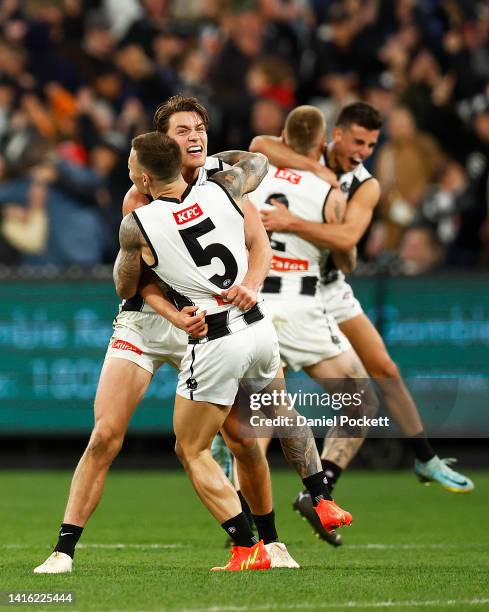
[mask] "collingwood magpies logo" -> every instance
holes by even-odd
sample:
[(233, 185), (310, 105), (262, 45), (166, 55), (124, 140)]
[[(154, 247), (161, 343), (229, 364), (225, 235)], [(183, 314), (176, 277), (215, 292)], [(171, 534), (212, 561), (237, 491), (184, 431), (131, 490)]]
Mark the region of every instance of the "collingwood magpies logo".
[(191, 391), (193, 391), (197, 389), (198, 385), (197, 380), (193, 378), (190, 378), (186, 380), (187, 389)]

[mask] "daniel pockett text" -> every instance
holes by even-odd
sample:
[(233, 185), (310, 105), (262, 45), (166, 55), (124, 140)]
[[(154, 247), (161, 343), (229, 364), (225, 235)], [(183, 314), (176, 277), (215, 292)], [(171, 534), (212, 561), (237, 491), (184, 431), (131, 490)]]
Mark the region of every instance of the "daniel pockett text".
[(244, 434), (253, 437), (266, 437), (272, 435), (276, 437), (287, 437), (301, 434), (300, 427), (309, 426), (316, 435), (323, 435), (333, 427), (339, 436), (364, 436), (370, 428), (388, 429), (390, 425), (390, 417), (372, 413), (366, 406), (364, 388), (356, 391), (331, 393), (325, 392), (313, 392), (298, 390), (293, 392), (282, 389), (269, 392), (250, 393), (247, 397), (246, 406), (240, 401), (239, 406), (239, 420)]

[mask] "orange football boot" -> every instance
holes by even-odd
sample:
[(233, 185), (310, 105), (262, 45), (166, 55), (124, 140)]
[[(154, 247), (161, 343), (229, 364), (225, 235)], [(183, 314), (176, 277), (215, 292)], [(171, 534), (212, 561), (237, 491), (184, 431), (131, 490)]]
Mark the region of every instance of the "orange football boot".
[(262, 540), (261, 540), (252, 547), (247, 547), (233, 546), (231, 553), (231, 558), (227, 565), (223, 567), (215, 567), (210, 570), (213, 571), (233, 571), (256, 570), (263, 570), (271, 568), (271, 560)]
[(338, 528), (351, 525), (352, 521), (352, 515), (348, 512), (342, 509), (332, 500), (328, 500), (322, 499), (315, 508), (317, 514), (323, 527), (328, 531), (331, 531)]

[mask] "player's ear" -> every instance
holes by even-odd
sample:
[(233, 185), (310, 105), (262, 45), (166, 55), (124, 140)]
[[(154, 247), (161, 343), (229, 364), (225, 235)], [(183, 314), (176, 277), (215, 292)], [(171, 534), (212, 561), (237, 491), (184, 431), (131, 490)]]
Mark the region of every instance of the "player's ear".
[(337, 142), (341, 140), (342, 134), (343, 132), (341, 127), (338, 126), (334, 127), (332, 134), (333, 140), (333, 141)]
[(285, 144), (287, 144), (285, 133), (285, 130), (282, 130), (281, 135), (281, 141)]
[(142, 180), (144, 187), (149, 187), (150, 179), (149, 175), (143, 172), (142, 175)]

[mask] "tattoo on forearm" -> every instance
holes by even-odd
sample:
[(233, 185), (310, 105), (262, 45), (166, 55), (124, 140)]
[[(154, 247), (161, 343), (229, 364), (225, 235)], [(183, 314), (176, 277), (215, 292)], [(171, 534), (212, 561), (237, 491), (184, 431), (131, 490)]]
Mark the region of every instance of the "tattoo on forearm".
[(231, 169), (216, 173), (211, 179), (221, 184), (234, 198), (240, 198), (245, 194), (255, 190), (266, 175), (268, 168), (268, 160), (264, 155), (257, 153), (245, 153), (241, 158)]
[(161, 293), (164, 295), (166, 294), (169, 288), (167, 284), (152, 270), (143, 261), (141, 274), (139, 282), (139, 288), (140, 290), (149, 285), (156, 285)]
[(230, 150), (229, 151), (225, 151), (212, 155), (215, 157), (228, 164), (232, 166), (242, 159), (249, 152), (238, 150)]

